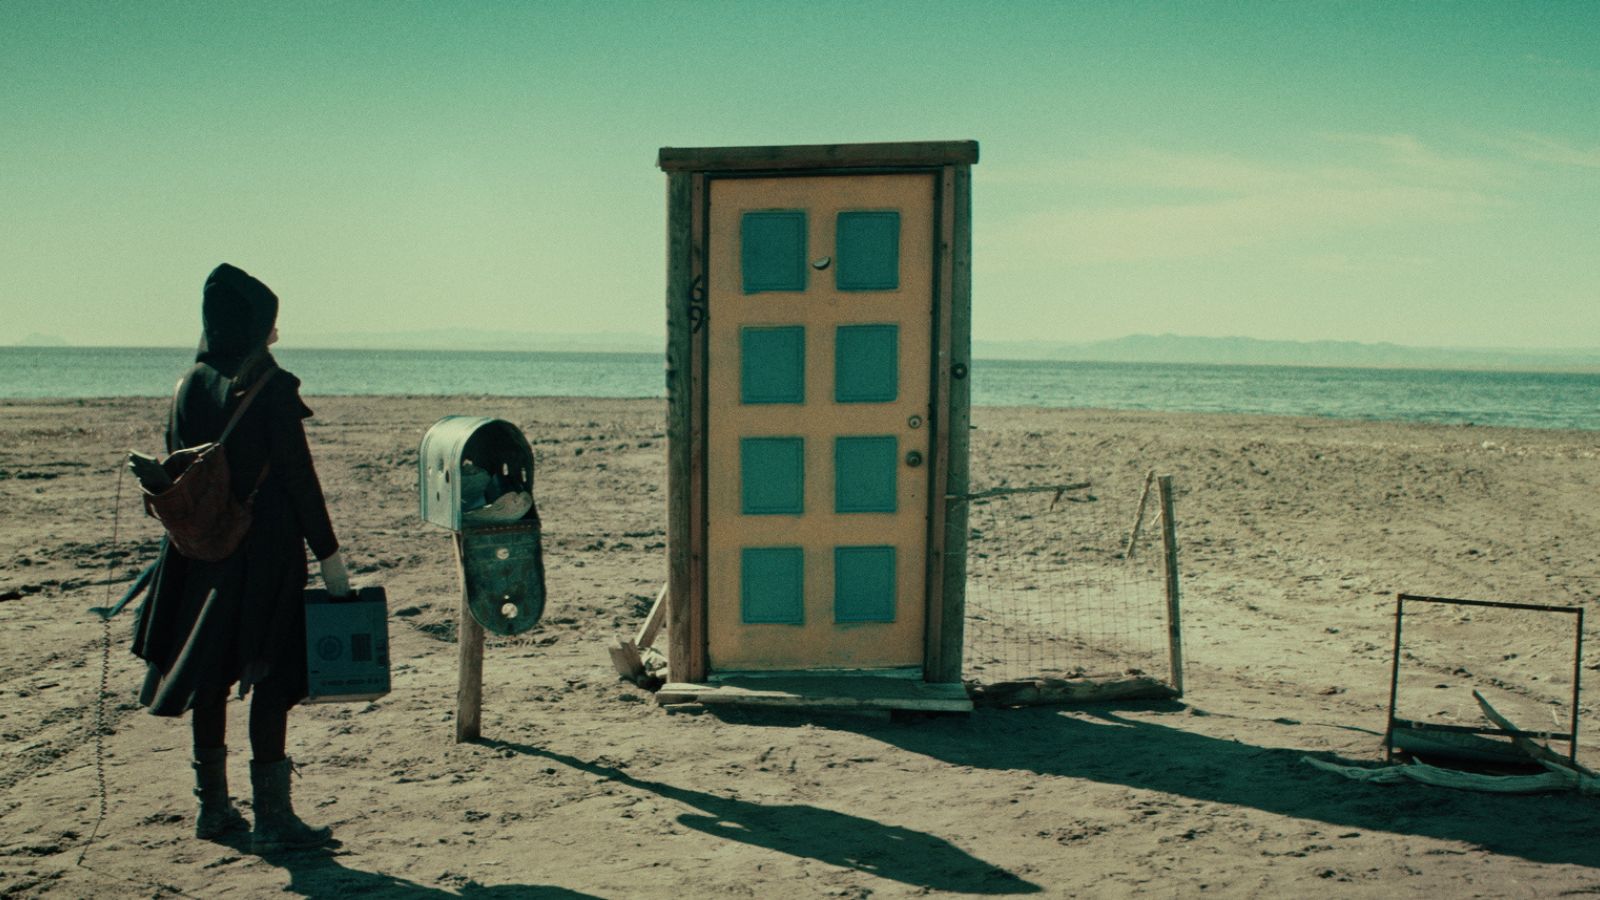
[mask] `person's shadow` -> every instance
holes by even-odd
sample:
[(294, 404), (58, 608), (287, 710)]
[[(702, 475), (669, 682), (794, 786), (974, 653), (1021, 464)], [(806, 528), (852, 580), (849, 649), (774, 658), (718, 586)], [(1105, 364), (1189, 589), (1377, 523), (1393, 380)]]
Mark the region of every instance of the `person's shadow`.
[[(310, 898), (328, 898), (358, 896), (382, 897), (386, 900), (535, 900), (601, 900), (593, 895), (557, 886), (509, 884), (486, 886), (469, 879), (454, 891), (424, 885), (395, 876), (349, 868), (342, 865), (336, 842), (334, 847), (260, 854), (261, 859), (288, 871), (290, 879), (283, 892)], [(246, 854), (251, 853), (249, 834), (238, 834), (216, 842)]]
[(931, 890), (975, 894), (1023, 894), (1040, 892), (1041, 888), (1004, 869), (983, 862), (941, 838), (899, 826), (887, 825), (870, 819), (803, 804), (760, 804), (633, 777), (617, 769), (523, 744), (484, 739), (483, 745), (547, 759), (628, 787), (649, 792), (701, 811), (677, 816), (680, 824), (715, 837), (745, 843)]
[[(848, 728), (891, 745), (958, 766), (1002, 770), (1019, 770), (1131, 787), (1216, 803), (1251, 807), (1272, 813), (1370, 831), (1417, 835), (1472, 844), (1494, 853), (1518, 856), (1533, 861), (1600, 868), (1600, 805), (1575, 793), (1528, 795), (1490, 794), (1412, 784), (1385, 786), (1357, 783), (1310, 767), (1302, 758), (1316, 753), (1284, 747), (1263, 747), (1210, 737), (1142, 719), (1127, 718), (1103, 706), (1076, 708), (1077, 715), (1050, 708), (980, 710), (965, 718), (945, 717), (906, 722), (852, 724)], [(1171, 703), (1142, 707), (1155, 712), (1188, 712), (1183, 704)]]

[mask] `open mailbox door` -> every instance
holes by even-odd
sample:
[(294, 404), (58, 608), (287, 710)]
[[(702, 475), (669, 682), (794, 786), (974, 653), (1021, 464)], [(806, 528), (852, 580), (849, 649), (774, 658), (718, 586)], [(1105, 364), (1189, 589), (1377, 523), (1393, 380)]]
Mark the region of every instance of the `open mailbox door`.
[(534, 463), (531, 448), (521, 431), (506, 421), (486, 417), (448, 416), (436, 423), (423, 438), (418, 454), (420, 510), (423, 520), (455, 532), (467, 607), (484, 630), (500, 635), (516, 635), (531, 629), (541, 618), (545, 604), (545, 578), (540, 517), (533, 499)]

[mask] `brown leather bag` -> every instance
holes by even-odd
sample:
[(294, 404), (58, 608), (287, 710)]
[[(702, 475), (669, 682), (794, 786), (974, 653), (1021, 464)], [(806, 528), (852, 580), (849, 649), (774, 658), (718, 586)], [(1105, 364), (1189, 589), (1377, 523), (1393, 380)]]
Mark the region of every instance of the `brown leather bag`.
[(268, 471), (265, 465), (249, 497), (241, 502), (231, 491), (231, 473), (223, 444), (246, 410), (276, 371), (268, 370), (244, 396), (217, 441), (177, 450), (160, 463), (171, 480), (171, 486), (154, 493), (146, 486), (141, 489), (146, 511), (162, 523), (174, 548), (183, 556), (200, 561), (220, 561), (235, 552), (251, 526), (254, 497)]

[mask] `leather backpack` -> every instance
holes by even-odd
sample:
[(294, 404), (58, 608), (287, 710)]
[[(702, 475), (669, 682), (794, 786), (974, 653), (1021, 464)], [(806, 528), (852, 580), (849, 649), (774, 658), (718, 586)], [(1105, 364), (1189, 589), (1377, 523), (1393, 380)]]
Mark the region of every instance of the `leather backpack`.
[(252, 402), (276, 372), (270, 368), (243, 396), (223, 431), (216, 441), (178, 450), (159, 463), (171, 484), (154, 490), (149, 482), (141, 478), (143, 500), (146, 512), (162, 523), (174, 548), (186, 558), (211, 562), (223, 560), (235, 552), (251, 526), (255, 494), (266, 477), (270, 464), (264, 466), (249, 496), (241, 502), (231, 489), (231, 474), (224, 443)]

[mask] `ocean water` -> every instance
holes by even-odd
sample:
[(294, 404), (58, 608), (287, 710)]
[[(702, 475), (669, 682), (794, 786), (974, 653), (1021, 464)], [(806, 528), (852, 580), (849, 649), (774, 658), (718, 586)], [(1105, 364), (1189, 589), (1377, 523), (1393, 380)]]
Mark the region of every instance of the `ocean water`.
[[(1600, 373), (1508, 372), (979, 360), (970, 367), (975, 405), (1237, 413), (1590, 430), (1600, 431)], [(302, 378), (307, 395), (459, 395), (664, 397), (664, 362), (658, 354), (367, 350), (274, 350), (279, 362)], [(0, 348), (0, 399), (166, 396), (191, 361), (193, 350), (168, 348)]]

